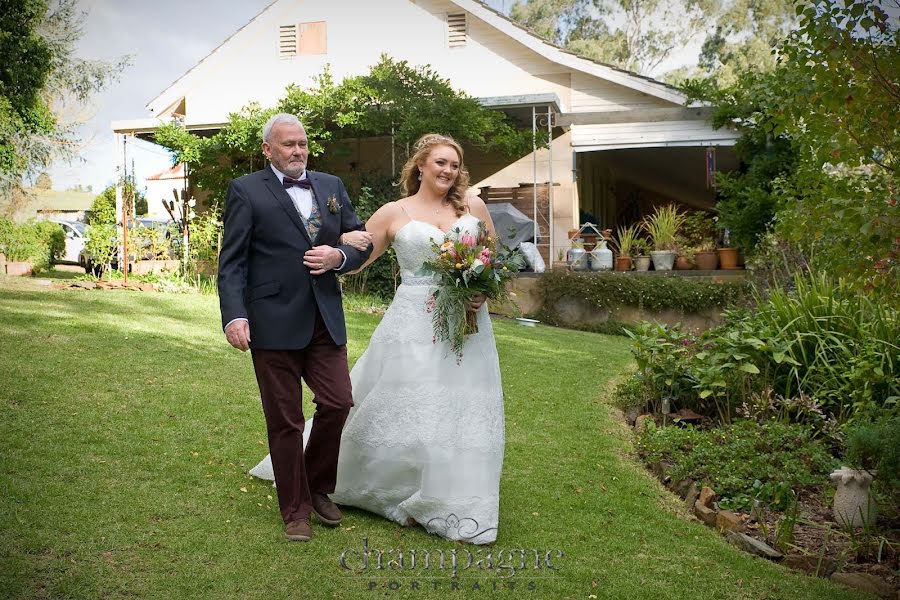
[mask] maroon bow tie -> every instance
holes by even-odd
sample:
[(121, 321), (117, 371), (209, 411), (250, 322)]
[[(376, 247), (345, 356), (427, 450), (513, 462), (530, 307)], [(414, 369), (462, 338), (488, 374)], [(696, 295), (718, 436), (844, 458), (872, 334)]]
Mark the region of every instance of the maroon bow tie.
[(293, 186), (297, 186), (301, 188), (309, 190), (311, 187), (310, 181), (306, 179), (297, 180), (287, 176), (284, 176), (282, 183), (284, 188), (287, 189)]

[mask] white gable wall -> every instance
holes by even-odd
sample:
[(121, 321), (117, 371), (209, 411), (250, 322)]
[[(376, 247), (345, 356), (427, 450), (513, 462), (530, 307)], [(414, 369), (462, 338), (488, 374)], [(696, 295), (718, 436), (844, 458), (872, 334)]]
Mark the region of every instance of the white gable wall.
[[(551, 61), (470, 14), (468, 18), (468, 44), (462, 48), (446, 47), (446, 13), (462, 11), (455, 4), (442, 0), (380, 0), (376, 2), (356, 0), (333, 0), (325, 3), (312, 0), (281, 0), (270, 7), (148, 105), (158, 113), (185, 96), (187, 124), (223, 124), (228, 114), (253, 101), (269, 106), (284, 95), (284, 88), (291, 83), (307, 88), (329, 63), (335, 80), (367, 72), (383, 53), (416, 66), (428, 64), (455, 87), (475, 97), (554, 93), (559, 97), (564, 111), (588, 111), (646, 106), (673, 106), (666, 102), (628, 88), (571, 69)], [(314, 21), (326, 21), (328, 54), (296, 56), (285, 60), (278, 57), (278, 26)]]

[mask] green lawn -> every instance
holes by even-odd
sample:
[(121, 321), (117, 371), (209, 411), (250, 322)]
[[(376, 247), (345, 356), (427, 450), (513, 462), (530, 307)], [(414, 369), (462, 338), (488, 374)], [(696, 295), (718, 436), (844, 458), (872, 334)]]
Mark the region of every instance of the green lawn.
[[(249, 356), (230, 349), (221, 334), (215, 297), (99, 291), (54, 291), (0, 277), (0, 598), (488, 598), (773, 598), (862, 598), (820, 579), (803, 576), (732, 549), (719, 535), (681, 516), (678, 500), (645, 473), (634, 458), (630, 435), (606, 400), (613, 380), (630, 367), (626, 339), (543, 327), (524, 328), (503, 320), (495, 323), (504, 379), (507, 417), (506, 459), (502, 483), (500, 535), (492, 550), (500, 558), (513, 549), (551, 551), (555, 570), (527, 568), (506, 579), (486, 569), (464, 569), (466, 546), (445, 542), (418, 529), (406, 529), (359, 511), (348, 510), (342, 528), (326, 529), (314, 524), (315, 540), (306, 544), (284, 541), (272, 487), (245, 474), (266, 453), (264, 424)], [(388, 561), (399, 550), (457, 551), (460, 567), (456, 590), (448, 569), (390, 570)], [(343, 550), (361, 550), (365, 538), (369, 549), (392, 550), (378, 571), (374, 554), (366, 571), (349, 573), (338, 564)], [(357, 313), (348, 315), (351, 360), (358, 358), (379, 317)], [(351, 567), (360, 565), (358, 554), (349, 553)], [(482, 547), (476, 561), (492, 549)]]

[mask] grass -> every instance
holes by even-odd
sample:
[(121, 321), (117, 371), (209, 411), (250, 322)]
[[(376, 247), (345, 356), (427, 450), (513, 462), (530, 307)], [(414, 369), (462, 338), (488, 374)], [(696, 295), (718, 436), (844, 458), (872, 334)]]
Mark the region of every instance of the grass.
[[(683, 517), (678, 501), (642, 469), (634, 458), (631, 437), (607, 399), (614, 379), (631, 366), (626, 339), (543, 327), (525, 328), (501, 319), (495, 322), (505, 388), (507, 445), (501, 492), (500, 533), (493, 550), (534, 549), (553, 552), (555, 570), (528, 568), (505, 580), (484, 570), (461, 570), (456, 591), (447, 571), (377, 570), (375, 555), (364, 572), (347, 572), (338, 565), (344, 550), (397, 549), (476, 551), (355, 510), (348, 510), (342, 527), (329, 530), (314, 524), (315, 539), (306, 545), (284, 541), (272, 487), (245, 474), (266, 453), (264, 424), (249, 356), (229, 349), (220, 332), (216, 298), (209, 296), (100, 291), (55, 291), (0, 276), (0, 365), (4, 366), (0, 391), (0, 598), (370, 598), (375, 597), (452, 598), (695, 598), (699, 591), (708, 598), (856, 598), (853, 592), (738, 552), (712, 531)], [(380, 317), (371, 313), (348, 314), (351, 361), (359, 357)], [(359, 555), (350, 554), (350, 565), (359, 565)]]

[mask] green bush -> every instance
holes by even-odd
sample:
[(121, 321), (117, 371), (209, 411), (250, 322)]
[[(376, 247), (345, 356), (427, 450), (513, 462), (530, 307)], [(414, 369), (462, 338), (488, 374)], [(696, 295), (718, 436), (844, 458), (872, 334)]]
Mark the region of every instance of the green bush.
[[(870, 420), (896, 404), (900, 394), (900, 310), (879, 298), (862, 295), (843, 282), (821, 277), (808, 280), (797, 278), (791, 291), (776, 289), (766, 298), (758, 297), (755, 309), (726, 311), (726, 323), (695, 338), (677, 328), (647, 323), (634, 328), (632, 350), (639, 367), (638, 377), (656, 402), (669, 397), (674, 407), (686, 407), (708, 414), (716, 414), (724, 424), (756, 394), (772, 391), (783, 399), (803, 399), (822, 414), (816, 425), (825, 429), (833, 419), (840, 423)], [(784, 419), (803, 418), (797, 410), (785, 409)]]
[(221, 240), (224, 227), (218, 206), (213, 206), (192, 220), (190, 224), (190, 236), (189, 245), (191, 262), (195, 264), (202, 261), (217, 263)]
[(767, 492), (762, 499), (768, 502), (775, 500), (777, 488), (792, 488), (796, 493), (800, 489), (820, 486), (828, 482), (828, 475), (838, 464), (822, 443), (814, 438), (814, 432), (808, 427), (771, 421), (760, 424), (750, 420), (738, 420), (731, 425), (709, 430), (672, 426), (662, 428), (649, 424), (639, 437), (638, 449), (647, 462), (665, 460), (674, 464), (668, 474), (676, 481), (689, 478), (711, 487), (723, 500), (724, 505), (745, 510), (763, 489)]
[(896, 490), (900, 489), (900, 414), (896, 409), (890, 413), (884, 413), (877, 419), (870, 422), (861, 422), (849, 428), (846, 435), (846, 451), (844, 455), (844, 461), (848, 466), (875, 471), (879, 482)]
[(118, 250), (116, 240), (116, 228), (114, 224), (110, 223), (94, 223), (88, 230), (86, 238), (84, 250), (87, 255), (91, 257), (91, 261), (97, 265), (103, 265), (107, 270)]
[(689, 312), (697, 312), (710, 308), (722, 308), (745, 301), (750, 296), (750, 288), (745, 282), (727, 282), (719, 283), (679, 277), (638, 277), (624, 275), (620, 273), (580, 274), (565, 272), (548, 272), (541, 277), (539, 287), (542, 303), (549, 316), (553, 316), (553, 306), (562, 298), (571, 298), (583, 301), (596, 308), (607, 308), (624, 305), (653, 310), (673, 309)]
[[(631, 350), (637, 362), (638, 370), (635, 378), (644, 389), (643, 395), (648, 397), (647, 407), (653, 412), (660, 412), (662, 400), (669, 400), (671, 410), (686, 408), (703, 411), (696, 388), (696, 380), (692, 372), (691, 364), (697, 351), (697, 338), (691, 334), (684, 332), (679, 328), (656, 323), (642, 322), (626, 334), (634, 341)], [(621, 391), (630, 395), (635, 395), (627, 386)]]
[[(394, 250), (390, 247), (382, 256), (359, 273), (340, 277), (345, 292), (362, 295), (374, 295), (386, 300), (392, 299), (396, 288), (399, 283), (400, 271)], [(392, 179), (388, 177), (370, 174), (361, 176), (361, 188), (353, 202), (354, 208), (359, 218), (364, 222), (379, 208), (386, 203), (396, 199), (397, 191), (394, 187)]]
[(32, 222), (17, 225), (8, 219), (0, 219), (0, 253), (5, 254), (8, 261), (31, 262), (35, 271), (45, 270), (65, 252), (65, 233), (60, 225), (48, 221)]
[(900, 400), (900, 309), (888, 299), (859, 292), (843, 280), (835, 280), (823, 275), (807, 279), (796, 277), (793, 290), (774, 289), (765, 300), (760, 298), (758, 309), (746, 319), (749, 330), (755, 331), (769, 346), (777, 344), (782, 350), (768, 354), (768, 364), (758, 366), (769, 369), (772, 387), (787, 398), (804, 393), (815, 399), (825, 412), (842, 421), (871, 418)]

